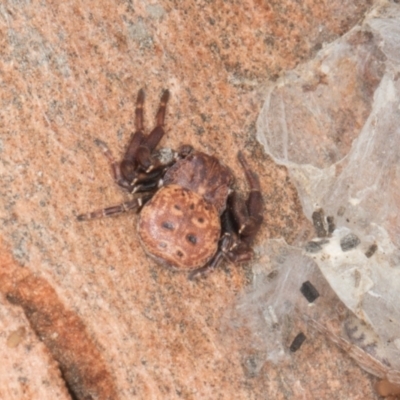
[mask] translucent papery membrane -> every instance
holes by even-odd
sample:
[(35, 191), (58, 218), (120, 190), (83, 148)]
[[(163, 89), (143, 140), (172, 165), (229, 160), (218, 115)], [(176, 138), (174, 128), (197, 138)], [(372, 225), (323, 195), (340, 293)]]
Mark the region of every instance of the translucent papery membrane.
[[(324, 333), (346, 350), (368, 371), (400, 384), (400, 256), (400, 4), (382, 2), (368, 14), (361, 26), (357, 26), (344, 36), (321, 50), (314, 60), (289, 73), (271, 87), (258, 121), (258, 138), (267, 152), (276, 162), (287, 166), (292, 180), (298, 189), (304, 212), (309, 218), (316, 209), (323, 208), (325, 215), (334, 217), (337, 229), (326, 240), (315, 240), (309, 251), (289, 246), (281, 241), (270, 241), (259, 248), (259, 254), (264, 254), (269, 261), (268, 265), (255, 265), (253, 286), (240, 298), (228, 321), (236, 329), (245, 325), (252, 334), (251, 346), (262, 354), (260, 365), (267, 360), (277, 362), (291, 356), (289, 348), (294, 321), (301, 320)], [(301, 291), (302, 284), (309, 281), (320, 295), (311, 304)]]
[(287, 166), (299, 192), (305, 213), (309, 218), (316, 207), (323, 207), (326, 214), (335, 216), (339, 225), (352, 227), (365, 236), (371, 233), (370, 223), (374, 223), (384, 227), (388, 231), (393, 242), (400, 248), (400, 154), (398, 150), (400, 143), (400, 7), (394, 3), (372, 10), (362, 26), (356, 27), (343, 37), (322, 50), (314, 60), (283, 77), (281, 81), (271, 87), (258, 120), (258, 138), (267, 152), (279, 163)]
[[(317, 264), (310, 256), (300, 249), (289, 246), (281, 240), (271, 240), (264, 250), (269, 255), (271, 269), (268, 273), (258, 264), (259, 271), (255, 273), (252, 287), (239, 298), (235, 308), (228, 312), (224, 324), (225, 328), (233, 331), (245, 328), (251, 333), (250, 340), (243, 345), (244, 352), (257, 354), (257, 364), (252, 367), (259, 371), (266, 361), (277, 363), (288, 361), (292, 352), (291, 345), (299, 330), (303, 329), (308, 338), (312, 338), (317, 330), (326, 335), (346, 351), (364, 368), (380, 377), (386, 376), (389, 371), (399, 368), (400, 352), (396, 343), (390, 340), (383, 340), (370, 325), (358, 317), (348, 309), (328, 283)], [(310, 286), (318, 295), (309, 296)], [(359, 348), (360, 352), (354, 350), (355, 346)], [(371, 361), (371, 357), (376, 359), (376, 363)]]

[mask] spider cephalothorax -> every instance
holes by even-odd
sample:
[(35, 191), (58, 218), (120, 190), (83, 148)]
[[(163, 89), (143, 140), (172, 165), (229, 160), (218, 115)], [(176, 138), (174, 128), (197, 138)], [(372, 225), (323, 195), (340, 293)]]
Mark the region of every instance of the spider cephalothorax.
[(250, 192), (245, 203), (233, 189), (234, 178), (232, 172), (215, 157), (193, 150), (191, 146), (185, 145), (175, 152), (164, 149), (157, 151), (156, 147), (164, 135), (165, 108), (169, 97), (169, 91), (164, 91), (156, 118), (156, 126), (151, 133), (146, 136), (143, 129), (143, 111), (144, 91), (140, 90), (138, 96), (135, 117), (136, 132), (132, 136), (121, 163), (116, 162), (106, 144), (100, 140), (96, 141), (110, 162), (116, 183), (136, 196), (133, 200), (111, 207), (77, 216), (80, 221), (118, 214), (132, 210), (140, 211), (138, 230), (141, 243), (147, 254), (154, 258), (160, 263), (176, 269), (191, 271), (191, 277), (216, 268), (223, 258), (235, 263), (250, 260), (253, 254), (251, 243), (262, 222), (262, 200), (258, 177), (249, 167), (243, 155), (239, 151), (238, 158), (245, 172), (250, 188)]

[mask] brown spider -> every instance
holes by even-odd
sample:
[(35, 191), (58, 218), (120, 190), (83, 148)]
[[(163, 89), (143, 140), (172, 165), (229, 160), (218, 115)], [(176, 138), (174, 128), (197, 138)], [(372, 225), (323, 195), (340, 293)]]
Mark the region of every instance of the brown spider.
[(167, 89), (162, 95), (159, 109), (156, 118), (156, 126), (151, 133), (146, 136), (143, 129), (143, 111), (144, 93), (141, 89), (138, 94), (135, 115), (135, 125), (136, 131), (132, 136), (122, 161), (117, 163), (104, 141), (96, 140), (96, 144), (101, 148), (111, 165), (114, 179), (118, 185), (131, 193), (142, 193), (138, 197), (122, 204), (80, 215), (76, 218), (81, 221), (123, 213), (132, 210), (141, 211), (137, 228), (141, 243), (147, 254), (156, 259), (159, 263), (180, 270), (191, 270), (190, 278), (215, 269), (224, 258), (235, 263), (251, 260), (253, 254), (251, 243), (262, 223), (262, 199), (258, 177), (250, 168), (242, 153), (238, 152), (238, 158), (245, 172), (250, 188), (250, 192), (245, 203), (232, 188), (234, 177), (229, 168), (220, 163), (218, 159), (201, 152), (195, 151), (188, 145), (181, 146), (177, 152), (169, 152), (165, 149), (154, 150), (164, 135), (164, 123), (166, 104), (170, 95)]

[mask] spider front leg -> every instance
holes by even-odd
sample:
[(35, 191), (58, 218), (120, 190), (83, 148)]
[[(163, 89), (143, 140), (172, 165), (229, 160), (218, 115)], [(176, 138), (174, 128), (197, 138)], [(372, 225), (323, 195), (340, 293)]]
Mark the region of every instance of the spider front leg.
[(116, 161), (112, 153), (106, 144), (106, 143), (96, 138), (95, 143), (101, 150), (106, 157), (111, 167), (113, 177), (115, 182), (120, 186), (126, 189), (130, 189), (130, 181), (126, 179), (121, 170), (120, 164)]
[(118, 185), (130, 191), (137, 182), (147, 180), (154, 180), (154, 174), (148, 175), (152, 170), (161, 170), (165, 167), (160, 160), (152, 160), (152, 154), (165, 133), (163, 128), (165, 117), (166, 105), (169, 98), (169, 91), (165, 90), (161, 98), (160, 105), (156, 118), (156, 126), (148, 136), (144, 135), (143, 116), (144, 92), (142, 88), (138, 93), (135, 112), (135, 133), (132, 135), (122, 160), (120, 163), (116, 161), (108, 147), (102, 140), (96, 140), (95, 142), (101, 149), (110, 163), (114, 179)]
[(152, 193), (147, 195), (143, 196), (127, 202), (122, 203), (118, 205), (113, 206), (78, 215), (77, 218), (78, 221), (84, 221), (106, 217), (118, 215), (132, 210), (139, 211), (143, 206), (152, 196)]
[(117, 184), (125, 189), (129, 190), (135, 175), (136, 163), (136, 154), (144, 138), (143, 127), (143, 114), (144, 92), (142, 88), (138, 93), (135, 112), (135, 133), (132, 135), (121, 163), (117, 162), (106, 143), (98, 139), (95, 140), (95, 144), (100, 147), (100, 148), (110, 164), (114, 180)]
[[(143, 135), (143, 114), (142, 114), (144, 95), (142, 90), (139, 92), (136, 109), (136, 132), (133, 136), (123, 160), (121, 163), (121, 170), (127, 170), (131, 175), (133, 170), (134, 172), (141, 171), (148, 173), (155, 169), (164, 167), (159, 160), (152, 160), (151, 155), (164, 135), (164, 124), (166, 107), (169, 97), (169, 91), (165, 90), (162, 94), (159, 107), (156, 118), (156, 126), (147, 137)], [(132, 177), (131, 182), (135, 183), (134, 177)]]
[(137, 167), (136, 159), (138, 150), (145, 136), (144, 134), (143, 117), (144, 92), (141, 88), (138, 93), (136, 104), (135, 113), (135, 133), (131, 137), (130, 141), (128, 145), (123, 158), (119, 166), (121, 173), (126, 181), (129, 182), (129, 186), (130, 186), (135, 177), (135, 171)]
[(237, 224), (240, 240), (249, 245), (257, 233), (263, 221), (262, 208), (263, 210), (263, 203), (260, 184), (258, 176), (252, 171), (249, 165), (241, 152), (238, 153), (238, 158), (243, 168), (250, 187), (250, 192), (245, 203), (240, 199), (235, 192), (232, 193), (230, 201), (230, 208)]

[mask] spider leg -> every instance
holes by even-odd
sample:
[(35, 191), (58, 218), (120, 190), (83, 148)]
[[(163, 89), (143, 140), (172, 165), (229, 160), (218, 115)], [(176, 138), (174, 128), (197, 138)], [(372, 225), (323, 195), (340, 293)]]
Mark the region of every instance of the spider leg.
[(105, 142), (98, 139), (94, 143), (99, 146), (110, 163), (114, 180), (120, 186), (126, 189), (129, 189), (134, 176), (135, 164), (135, 159), (137, 151), (144, 137), (143, 128), (143, 113), (144, 91), (141, 89), (138, 94), (135, 113), (135, 125), (136, 131), (132, 136), (122, 161), (119, 164), (115, 159)]
[(137, 211), (140, 210), (143, 205), (150, 199), (152, 195), (145, 195), (147, 196), (140, 197), (133, 200), (122, 203), (121, 204), (97, 210), (87, 213), (78, 215), (77, 218), (78, 221), (84, 221), (106, 217), (110, 216), (114, 216), (120, 214), (133, 210)]
[(127, 181), (132, 182), (135, 176), (135, 170), (137, 166), (136, 158), (138, 150), (145, 137), (144, 133), (143, 118), (143, 113), (144, 93), (143, 89), (140, 89), (137, 96), (135, 112), (135, 133), (132, 135), (120, 165), (121, 170), (123, 175)]
[(164, 126), (166, 107), (169, 97), (169, 91), (165, 90), (162, 95), (160, 102), (159, 109), (156, 116), (156, 127), (152, 130), (148, 136), (143, 139), (137, 151), (136, 158), (139, 165), (144, 171), (149, 172), (155, 168), (159, 167), (160, 162), (152, 160), (151, 157), (152, 153), (164, 135), (165, 133), (163, 126)]
[[(155, 174), (160, 175), (163, 169), (169, 165), (164, 165), (161, 161), (152, 159), (152, 153), (164, 135), (164, 131), (163, 127), (165, 118), (166, 106), (169, 96), (169, 90), (164, 91), (160, 102), (160, 106), (156, 118), (156, 126), (148, 136), (144, 135), (143, 116), (144, 92), (142, 88), (138, 93), (135, 112), (135, 133), (132, 135), (122, 160), (120, 163), (116, 161), (108, 147), (103, 141), (96, 140), (96, 144), (100, 147), (110, 163), (112, 170), (114, 179), (118, 185), (126, 189), (130, 190), (134, 187), (136, 183), (144, 179), (148, 180), (153, 178), (142, 176), (148, 174), (154, 170), (161, 170)], [(134, 189), (134, 192), (141, 191), (145, 191), (142, 189)]]
[(253, 251), (249, 244), (245, 241), (243, 241), (239, 234), (238, 224), (235, 217), (233, 210), (232, 203), (232, 199), (236, 197), (236, 193), (234, 191), (228, 198), (227, 208), (223, 214), (221, 219), (222, 227), (223, 231), (227, 233), (232, 236), (232, 241), (229, 247), (225, 250), (226, 258), (233, 263), (239, 263), (248, 261), (253, 258)]
[(217, 252), (211, 260), (203, 267), (197, 269), (191, 272), (188, 276), (189, 280), (193, 280), (198, 277), (207, 275), (213, 271), (219, 266), (221, 262), (225, 257), (227, 249), (231, 244), (232, 238), (229, 233), (225, 233), (220, 240), (219, 247)]
[(136, 104), (135, 115), (135, 128), (137, 132), (141, 131), (142, 133), (144, 128), (143, 121), (143, 107), (145, 94), (143, 89), (140, 89), (138, 93)]
[(250, 192), (245, 203), (240, 199), (234, 191), (231, 197), (231, 209), (238, 226), (238, 232), (242, 241), (248, 244), (250, 243), (257, 233), (263, 221), (262, 211), (263, 203), (259, 179), (257, 175), (252, 170), (241, 152), (238, 153), (238, 158), (243, 168), (250, 187)]
[(237, 231), (232, 213), (232, 212), (228, 206), (221, 217), (222, 234), (219, 242), (218, 251), (207, 265), (193, 271), (189, 275), (189, 279), (192, 280), (201, 275), (207, 275), (216, 269), (220, 264), (222, 260), (226, 259), (234, 263), (244, 262), (250, 260), (253, 256), (253, 252), (249, 245), (240, 241), (239, 237), (236, 232)]
[(100, 147), (101, 150), (108, 160), (111, 167), (114, 180), (118, 185), (124, 188), (129, 189), (130, 187), (130, 182), (126, 179), (122, 173), (120, 165), (115, 159), (110, 150), (106, 144), (106, 143), (96, 138), (95, 143), (95, 144)]
[(138, 184), (136, 184), (131, 192), (132, 193), (137, 193), (153, 191), (158, 188), (160, 180), (161, 179), (153, 180), (144, 181)]

